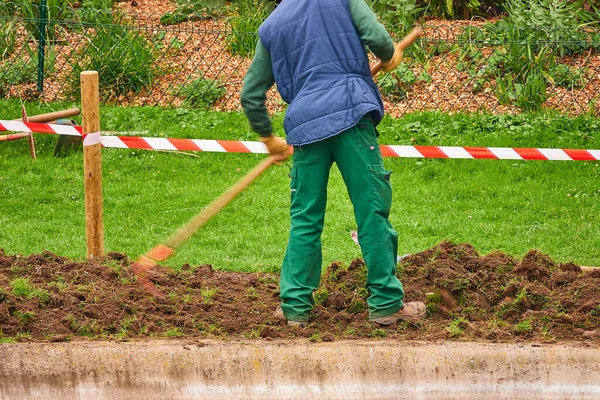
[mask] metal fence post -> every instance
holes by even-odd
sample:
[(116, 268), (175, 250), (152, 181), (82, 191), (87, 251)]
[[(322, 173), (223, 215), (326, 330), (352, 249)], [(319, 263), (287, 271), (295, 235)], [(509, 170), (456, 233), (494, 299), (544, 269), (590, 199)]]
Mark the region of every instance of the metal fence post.
[(38, 51), (37, 84), (38, 92), (43, 92), (44, 80), (45, 49), (46, 43), (46, 31), (47, 25), (48, 11), (47, 0), (40, 0), (39, 14), (40, 18), (38, 22), (38, 32), (39, 34)]

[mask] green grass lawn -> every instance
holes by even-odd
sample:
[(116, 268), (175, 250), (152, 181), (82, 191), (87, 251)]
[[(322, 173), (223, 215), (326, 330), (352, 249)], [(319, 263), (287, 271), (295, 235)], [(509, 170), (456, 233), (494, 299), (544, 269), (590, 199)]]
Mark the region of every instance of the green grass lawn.
[[(600, 265), (599, 162), (546, 161), (386, 159), (386, 166), (393, 171), (394, 199), (391, 220), (399, 234), (400, 253), (423, 251), (445, 239), (472, 244), (483, 254), (499, 250), (520, 258), (530, 249), (539, 249), (560, 262), (572, 261), (584, 265)], [(124, 252), (134, 259), (165, 239), (263, 159), (265, 155), (196, 153), (197, 157), (174, 153), (118, 149), (103, 149), (103, 175), (105, 242), (106, 251)], [(7, 253), (31, 254), (46, 250), (76, 259), (85, 258), (85, 231), (82, 151), (55, 158), (53, 154), (56, 136), (37, 134), (38, 160), (31, 161), (26, 141), (0, 142), (0, 247)], [(277, 271), (285, 249), (289, 225), (288, 217), (289, 193), (289, 163), (269, 170), (185, 244), (167, 264), (177, 268), (186, 263), (193, 265), (208, 263), (219, 269), (242, 271)], [(379, 127), (381, 144), (467, 146), (574, 148), (600, 149), (600, 120), (587, 117), (569, 118), (564, 116), (544, 114), (504, 116), (427, 113), (414, 113), (399, 119), (386, 119)], [(243, 114), (155, 108), (121, 108), (105, 106), (101, 109), (101, 128), (106, 131), (144, 131), (144, 136), (242, 140), (256, 140)], [(334, 168), (329, 189), (329, 198), (323, 242), (325, 265), (335, 260), (348, 262), (361, 254), (349, 236), (355, 225), (351, 204), (338, 171)], [(0, 100), (0, 119), (19, 118), (20, 102)], [(26, 105), (29, 115), (75, 106), (71, 104), (31, 104)], [(280, 132), (282, 119), (279, 115), (274, 121)]]

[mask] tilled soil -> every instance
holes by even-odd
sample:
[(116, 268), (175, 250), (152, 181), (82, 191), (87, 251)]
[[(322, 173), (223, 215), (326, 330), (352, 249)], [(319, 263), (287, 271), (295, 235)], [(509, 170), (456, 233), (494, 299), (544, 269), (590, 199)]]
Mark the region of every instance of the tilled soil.
[(165, 299), (154, 298), (144, 291), (131, 271), (131, 262), (125, 254), (109, 253), (105, 258), (82, 262), (75, 261), (47, 252), (26, 256), (5, 254), (0, 249), (0, 342), (16, 340), (57, 341), (97, 338), (102, 339), (134, 339), (153, 337), (220, 338), (224, 339), (304, 337), (314, 341), (380, 337), (425, 340), (532, 341), (536, 342), (589, 341), (600, 343), (600, 269), (584, 273), (578, 265), (556, 263), (545, 254), (532, 250), (520, 261), (498, 251), (482, 257), (471, 245), (443, 242), (434, 248), (406, 257), (397, 269), (406, 291), (406, 301), (426, 300), (428, 316), (424, 322), (415, 325), (404, 323), (383, 329), (367, 321), (366, 269), (362, 260), (354, 260), (348, 265), (333, 262), (323, 274), (321, 287), (315, 293), (316, 306), (308, 327), (291, 327), (272, 315), (279, 302), (278, 276), (264, 273), (239, 273), (215, 271), (210, 265), (192, 266), (186, 264), (177, 269), (157, 267), (150, 278), (166, 295)]

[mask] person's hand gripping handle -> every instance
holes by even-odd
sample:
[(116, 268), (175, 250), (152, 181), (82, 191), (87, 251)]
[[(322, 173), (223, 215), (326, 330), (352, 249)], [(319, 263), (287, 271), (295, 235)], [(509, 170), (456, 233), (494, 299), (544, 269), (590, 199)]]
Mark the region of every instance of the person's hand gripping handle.
[(395, 49), (394, 54), (391, 60), (385, 62), (381, 60), (371, 69), (371, 76), (374, 77), (382, 69), (386, 72), (390, 72), (398, 66), (402, 60), (403, 56), (403, 51), (407, 48), (419, 38), (422, 34), (422, 30), (420, 27), (416, 27), (399, 43), (395, 43)]
[(289, 147), (285, 140), (279, 137), (271, 135), (267, 137), (261, 137), (260, 140), (263, 144), (264, 143), (272, 157), (275, 157), (276, 161), (276, 164), (280, 164), (281, 162), (286, 160), (289, 156)]

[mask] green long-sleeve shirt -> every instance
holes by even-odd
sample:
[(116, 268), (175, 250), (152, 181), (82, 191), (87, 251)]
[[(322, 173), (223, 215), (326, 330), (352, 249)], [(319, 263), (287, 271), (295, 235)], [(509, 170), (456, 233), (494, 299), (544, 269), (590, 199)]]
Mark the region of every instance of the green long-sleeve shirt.
[[(241, 95), (241, 104), (253, 130), (264, 137), (270, 136), (272, 132), (272, 127), (265, 103), (267, 91), (272, 87), (275, 81), (269, 52), (258, 39), (255, 55), (244, 79), (244, 83)], [(390, 60), (394, 53), (394, 44), (389, 34), (371, 10), (363, 0), (349, 0), (349, 6), (352, 19), (363, 43), (379, 58), (385, 61)]]

